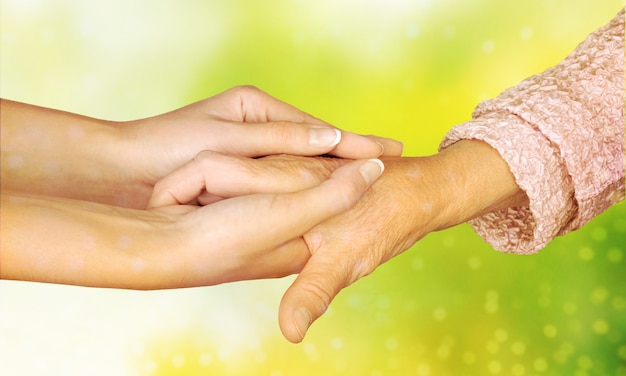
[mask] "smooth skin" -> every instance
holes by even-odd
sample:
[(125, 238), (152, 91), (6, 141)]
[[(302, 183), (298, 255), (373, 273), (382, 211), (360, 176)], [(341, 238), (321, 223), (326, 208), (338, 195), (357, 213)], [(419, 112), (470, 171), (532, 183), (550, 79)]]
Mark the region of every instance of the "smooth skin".
[[(344, 288), (372, 272), (379, 265), (406, 250), (430, 232), (446, 229), (488, 212), (527, 204), (527, 196), (517, 185), (506, 164), (495, 149), (480, 140), (463, 140), (432, 156), (407, 158), (382, 158), (385, 164), (385, 173), (352, 209), (331, 218), (314, 227), (303, 236), (285, 245), (290, 249), (289, 254), (311, 253), (297, 278), (284, 295), (279, 308), (279, 323), (285, 338), (294, 343), (300, 342), (311, 324), (324, 313), (335, 296)], [(257, 160), (255, 165), (239, 168), (238, 185), (241, 193), (250, 193), (267, 188), (284, 190), (301, 189), (304, 183), (315, 184), (324, 180), (337, 168), (347, 162), (338, 159), (279, 156)], [(156, 184), (150, 203), (152, 207), (171, 205), (188, 200), (208, 186), (204, 183), (212, 181), (212, 171), (195, 162), (190, 162)], [(215, 196), (209, 195), (208, 202), (215, 200)], [(216, 158), (213, 154), (203, 158)], [(278, 168), (283, 174), (275, 174)]]
[(2, 189), (50, 196), (71, 198), (139, 209), (145, 208), (155, 183), (163, 177), (190, 160), (200, 152), (206, 150), (251, 158), (284, 153), (305, 156), (328, 154), (341, 158), (362, 159), (399, 155), (402, 151), (402, 144), (394, 140), (372, 136), (365, 137), (340, 130), (251, 86), (239, 86), (212, 97), (164, 114), (134, 121), (120, 122), (108, 121), (2, 99), (0, 103)]
[[(172, 112), (150, 118), (127, 122), (112, 122), (6, 100), (1, 101), (1, 161), (2, 180), (0, 278), (94, 286), (145, 289), (206, 285), (234, 280), (280, 276), (299, 270), (308, 257), (308, 252), (282, 257), (283, 244), (299, 237), (316, 224), (351, 207), (381, 172), (380, 164), (366, 160), (383, 155), (400, 155), (403, 144), (389, 139), (361, 136), (340, 130), (252, 87), (244, 85)], [(357, 160), (325, 182), (304, 176), (298, 189), (222, 200), (232, 188), (237, 170), (230, 160), (255, 164), (252, 158), (281, 153), (308, 155), (328, 154)], [(220, 202), (210, 206), (185, 205), (145, 210), (156, 182), (204, 150), (226, 158), (214, 165), (220, 176), (209, 189)], [(295, 220), (291, 217), (294, 209), (309, 213)], [(275, 257), (286, 261), (273, 268)]]
[(168, 206), (146, 210), (124, 208), (103, 204), (62, 198), (2, 193), (2, 231), (1, 274), (4, 279), (23, 280), (88, 286), (139, 289), (156, 289), (213, 285), (221, 283), (248, 279), (282, 277), (299, 271), (310, 256), (306, 247), (294, 248), (294, 241), (318, 224), (354, 206), (366, 190), (382, 174), (382, 162), (375, 159), (353, 161), (334, 171), (329, 178), (310, 188), (288, 193), (257, 193), (223, 200), (206, 206), (188, 205)]

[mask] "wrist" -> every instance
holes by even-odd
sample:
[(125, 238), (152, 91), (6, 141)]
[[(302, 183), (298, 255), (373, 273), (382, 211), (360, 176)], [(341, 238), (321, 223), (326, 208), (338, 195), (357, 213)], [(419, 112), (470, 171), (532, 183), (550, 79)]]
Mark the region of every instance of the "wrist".
[(2, 156), (2, 189), (41, 195), (81, 199), (125, 206), (129, 206), (142, 193), (146, 195), (143, 187), (138, 186), (131, 171), (135, 161), (128, 159), (130, 144), (126, 142), (119, 127), (115, 123), (61, 111), (6, 100), (2, 100), (1, 124), (2, 128), (1, 148)]
[(448, 228), (493, 211), (514, 207), (526, 205), (528, 200), (525, 194), (518, 186), (506, 163), (495, 149), (485, 142), (478, 140), (461, 140), (431, 157), (435, 160), (438, 170), (433, 174), (438, 175), (436, 186), (441, 188), (440, 197), (442, 201), (440, 229)]
[(142, 289), (157, 288), (163, 285), (163, 275), (167, 276), (165, 254), (172, 247), (175, 237), (169, 238), (169, 222), (150, 212), (116, 207), (90, 202), (3, 192), (2, 199), (2, 227), (1, 278), (88, 286)]
[(399, 205), (397, 209), (415, 234), (416, 240), (430, 232), (442, 230), (463, 223), (480, 215), (503, 208), (526, 205), (527, 197), (517, 185), (506, 164), (499, 155), (497, 151), (484, 142), (473, 140), (462, 140), (434, 155), (425, 157), (395, 158), (384, 159), (386, 170), (380, 180), (372, 187), (372, 192), (386, 191), (385, 195), (392, 196)]

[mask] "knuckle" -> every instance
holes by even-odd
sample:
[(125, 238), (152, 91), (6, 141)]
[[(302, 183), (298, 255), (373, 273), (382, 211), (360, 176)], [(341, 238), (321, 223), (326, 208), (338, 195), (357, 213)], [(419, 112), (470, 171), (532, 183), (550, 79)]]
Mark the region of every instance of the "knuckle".
[(159, 180), (154, 184), (152, 194), (153, 197), (160, 197), (165, 188), (166, 184), (163, 180)]
[(238, 85), (229, 90), (231, 90), (238, 96), (248, 98), (252, 98), (261, 96), (265, 93), (264, 92), (255, 86), (251, 85)]
[(293, 126), (293, 124), (287, 121), (276, 121), (271, 124), (270, 129), (271, 137), (272, 141), (280, 145), (285, 144), (290, 144), (294, 142), (297, 137), (297, 128)]
[(205, 168), (211, 165), (214, 160), (217, 153), (213, 151), (209, 150), (203, 150), (195, 155), (192, 160), (193, 163), (204, 169)]
[(326, 276), (321, 276), (318, 278), (310, 278), (307, 284), (302, 287), (307, 297), (308, 295), (310, 301), (315, 304), (318, 310), (318, 313), (321, 314), (326, 311), (327, 308), (330, 304), (334, 296), (333, 291), (329, 287), (324, 281), (329, 277)]
[(337, 191), (338, 197), (338, 203), (339, 207), (345, 211), (351, 209), (358, 201), (361, 196), (362, 190), (359, 184), (353, 182), (348, 183), (350, 184), (345, 184), (341, 185)]

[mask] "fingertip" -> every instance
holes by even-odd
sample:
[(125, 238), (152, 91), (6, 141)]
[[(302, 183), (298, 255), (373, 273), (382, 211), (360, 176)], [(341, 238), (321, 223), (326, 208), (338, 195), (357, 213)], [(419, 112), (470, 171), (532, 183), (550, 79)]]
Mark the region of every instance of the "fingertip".
[(359, 171), (365, 180), (366, 184), (368, 186), (381, 176), (384, 170), (384, 164), (380, 159), (374, 158), (368, 160), (363, 164), (359, 167)]
[(305, 335), (313, 320), (309, 310), (302, 307), (291, 310), (285, 301), (286, 301), (287, 293), (281, 303), (279, 311), (279, 327), (284, 337), (290, 342), (295, 344), (299, 343), (304, 339)]
[(332, 142), (330, 146), (333, 147), (334, 147), (339, 144), (342, 138), (342, 132), (338, 129), (334, 129), (334, 130), (336, 134), (335, 140)]
[(374, 140), (380, 146), (382, 150), (379, 156), (383, 156), (398, 157), (402, 155), (404, 147), (403, 143), (397, 140), (392, 139), (388, 138), (384, 138), (375, 136), (367, 136)]
[(301, 342), (304, 339), (305, 335), (313, 320), (310, 312), (306, 308), (302, 307), (299, 307), (294, 310), (292, 317), (292, 322), (295, 329), (295, 336), (292, 336), (292, 342), (297, 343)]
[(380, 157), (380, 156), (384, 155), (385, 151), (384, 145), (382, 143), (378, 142), (375, 143), (380, 147), (380, 152), (378, 156)]
[(321, 148), (328, 149), (333, 148), (339, 144), (342, 138), (342, 134), (340, 130), (335, 128), (330, 128), (314, 127), (309, 129), (309, 145), (316, 148)]

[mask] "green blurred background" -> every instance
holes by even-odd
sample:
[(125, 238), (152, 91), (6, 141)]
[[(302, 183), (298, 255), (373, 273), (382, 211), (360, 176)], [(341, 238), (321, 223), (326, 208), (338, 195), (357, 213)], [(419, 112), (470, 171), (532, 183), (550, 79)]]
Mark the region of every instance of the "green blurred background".
[[(270, 375), (626, 375), (626, 207), (622, 202), (580, 230), (552, 242), (546, 249), (534, 256), (503, 255), (491, 249), (466, 225), (428, 236), (416, 246), (341, 293), (323, 318), (314, 324), (303, 344), (292, 345), (281, 337), (276, 320), (279, 298), (293, 278), (170, 291), (140, 292), (0, 281), (0, 368), (3, 375)], [(251, 84), (347, 130), (385, 135), (405, 140), (405, 155), (431, 155), (449, 127), (467, 120), (477, 103), (560, 61), (592, 31), (608, 22), (624, 4), (618, 1), (560, 0), (507, 1), (503, 0), (225, 1), (81, 1), (2, 0), (0, 4), (0, 89), (2, 97), (114, 120), (127, 120), (164, 112), (212, 95), (239, 84)]]

